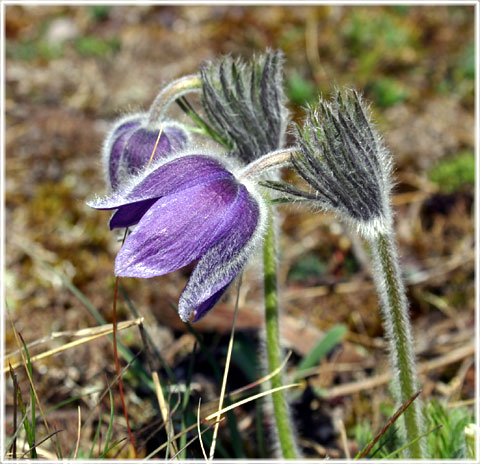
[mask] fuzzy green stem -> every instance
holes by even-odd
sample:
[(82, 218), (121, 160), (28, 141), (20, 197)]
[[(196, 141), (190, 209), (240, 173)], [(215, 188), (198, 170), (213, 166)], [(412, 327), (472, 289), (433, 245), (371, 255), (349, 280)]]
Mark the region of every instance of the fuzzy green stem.
[[(400, 403), (404, 403), (412, 397), (418, 390), (418, 382), (408, 310), (408, 304), (398, 262), (397, 253), (394, 241), (393, 234), (379, 234), (370, 241), (374, 262), (374, 278), (380, 298), (385, 325), (394, 376), (394, 393)], [(422, 434), (422, 429), (420, 403), (416, 399), (403, 414), (408, 442), (412, 442)], [(423, 458), (422, 444), (423, 440), (418, 440), (409, 447), (410, 458), (419, 459)]]
[[(279, 326), (279, 313), (277, 295), (277, 271), (276, 250), (274, 222), (271, 206), (268, 206), (268, 219), (263, 250), (264, 270), (265, 308), (267, 353), (270, 373), (278, 368), (282, 362), (282, 352), (280, 343)], [(278, 435), (284, 459), (296, 459), (294, 439), (289, 417), (287, 404), (284, 390), (272, 393), (272, 398), (274, 409), (274, 413)], [(271, 378), (271, 387), (275, 388), (283, 386), (282, 372), (280, 372)]]

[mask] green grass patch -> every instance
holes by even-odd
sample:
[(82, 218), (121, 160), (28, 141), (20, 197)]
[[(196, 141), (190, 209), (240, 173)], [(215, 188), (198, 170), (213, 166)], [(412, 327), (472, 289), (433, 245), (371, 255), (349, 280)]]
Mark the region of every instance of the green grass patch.
[(97, 22), (100, 22), (105, 20), (108, 19), (112, 7), (108, 5), (95, 5), (91, 6), (88, 6), (88, 10), (92, 19)]
[(404, 102), (408, 97), (408, 93), (405, 87), (396, 79), (384, 77), (374, 81), (369, 90), (375, 100), (377, 105), (383, 108), (392, 106)]
[(299, 106), (314, 102), (318, 95), (315, 85), (310, 81), (306, 79), (298, 73), (295, 73), (288, 77), (286, 83), (287, 94), (291, 102)]
[(475, 78), (475, 43), (471, 42), (467, 44), (459, 55), (457, 62), (457, 78), (462, 79), (464, 78), (472, 80)]
[(317, 278), (321, 277), (325, 273), (326, 269), (326, 264), (319, 259), (316, 255), (312, 254), (307, 254), (298, 258), (297, 262), (294, 262), (289, 271), (287, 279), (291, 282), (303, 282)]
[(443, 426), (437, 431), (427, 436), (427, 446), (428, 454), (431, 458), (438, 459), (466, 459), (466, 440), (464, 430), (466, 425), (475, 421), (473, 415), (467, 408), (463, 407), (447, 408), (446, 405), (436, 400), (431, 400), (424, 409), (426, 421), (425, 427), (426, 431), (439, 425)]
[(391, 50), (394, 49), (398, 50), (415, 44), (415, 38), (411, 30), (391, 14), (383, 12), (380, 14), (375, 14), (372, 8), (367, 8), (354, 13), (351, 16), (345, 27), (344, 32), (346, 38), (355, 51), (362, 53), (372, 47), (381, 46)]
[(445, 193), (452, 193), (458, 191), (467, 186), (473, 186), (475, 183), (475, 154), (471, 151), (464, 151), (459, 153), (455, 156), (447, 159), (441, 160), (438, 163), (434, 168), (430, 170), (429, 175), (430, 180), (436, 183), (441, 191)]
[(62, 44), (52, 44), (42, 39), (38, 40), (32, 40), (16, 43), (6, 43), (6, 52), (7, 58), (9, 58), (26, 61), (31, 61), (37, 59), (42, 59), (48, 61), (62, 57), (64, 53), (63, 46)]
[(120, 39), (116, 36), (106, 39), (102, 39), (91, 36), (84, 36), (74, 40), (74, 47), (78, 54), (82, 56), (103, 57), (114, 54), (120, 50), (121, 44)]

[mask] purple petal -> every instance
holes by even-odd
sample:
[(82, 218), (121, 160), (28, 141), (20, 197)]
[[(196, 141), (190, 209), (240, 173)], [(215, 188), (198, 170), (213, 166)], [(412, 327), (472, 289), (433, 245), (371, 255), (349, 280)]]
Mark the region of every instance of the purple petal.
[(215, 179), (230, 178), (234, 176), (229, 172), (216, 160), (207, 156), (201, 155), (190, 155), (181, 157), (160, 166), (145, 177), (133, 187), (128, 188), (115, 192), (108, 198), (90, 202), (87, 205), (97, 209), (114, 209), (124, 207), (128, 207), (132, 204), (150, 199), (157, 199), (167, 195), (175, 193), (200, 184), (207, 183)]
[(129, 227), (134, 225), (138, 223), (143, 216), (148, 210), (157, 200), (156, 198), (154, 199), (150, 199), (130, 204), (125, 206), (121, 206), (113, 215), (110, 220), (109, 226), (111, 231), (115, 228), (120, 228)]
[(222, 238), (236, 217), (232, 217), (231, 211), (241, 187), (234, 179), (217, 179), (206, 184), (201, 184), (186, 190), (159, 199), (145, 214), (134, 231), (126, 240), (116, 259), (115, 272), (116, 276), (147, 278), (167, 273), (182, 267), (195, 260)]
[(179, 304), (179, 315), (183, 321), (188, 321), (193, 313), (195, 322), (203, 317), (207, 312), (217, 302), (228, 286), (235, 278), (246, 262), (252, 247), (251, 239), (259, 224), (260, 210), (256, 201), (248, 192), (244, 186), (240, 184), (240, 191), (235, 203), (230, 210), (229, 214), (233, 220), (226, 235), (203, 255), (197, 264), (181, 296)]
[(140, 125), (140, 120), (134, 120), (132, 121), (128, 121), (122, 124), (114, 130), (111, 140), (112, 140), (111, 146), (107, 148), (109, 150), (108, 161), (108, 169), (110, 184), (112, 189), (116, 189), (120, 182), (120, 174), (119, 172), (122, 154), (129, 138), (133, 130)]
[(178, 126), (166, 126), (163, 130), (169, 141), (171, 153), (175, 153), (183, 149), (186, 145), (188, 140), (186, 134), (184, 130)]
[(115, 127), (113, 134), (114, 137), (120, 135), (120, 133), (122, 133), (126, 130), (134, 129), (135, 128), (139, 126), (143, 116), (139, 115), (135, 115), (132, 119), (125, 119), (117, 126), (119, 127)]
[[(232, 278), (226, 285), (221, 288), (209, 298), (201, 303), (195, 308), (194, 313), (194, 318), (193, 322), (196, 322), (207, 314), (208, 311), (213, 308), (213, 307), (221, 298), (230, 284), (236, 276), (236, 273)], [(190, 311), (188, 318), (183, 321), (187, 322), (190, 319), (191, 313)]]
[(167, 155), (171, 153), (171, 148), (169, 140), (166, 134), (163, 131), (156, 147), (155, 147), (159, 134), (159, 130), (152, 130), (145, 128), (139, 128), (132, 133), (127, 142), (124, 149), (122, 163), (124, 163), (129, 174), (132, 175), (136, 174), (146, 167), (151, 162)]

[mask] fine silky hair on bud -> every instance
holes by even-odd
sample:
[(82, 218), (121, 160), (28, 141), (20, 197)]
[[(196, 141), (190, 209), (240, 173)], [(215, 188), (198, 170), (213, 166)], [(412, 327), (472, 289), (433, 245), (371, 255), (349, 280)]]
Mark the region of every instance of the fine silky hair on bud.
[(297, 130), (297, 143), (300, 149), (292, 158), (292, 163), (302, 178), (315, 190), (316, 202), (322, 209), (333, 211), (341, 218), (354, 225), (363, 236), (367, 237), (380, 231), (388, 231), (391, 226), (391, 213), (389, 204), (391, 165), (390, 156), (377, 132), (373, 129), (366, 111), (363, 107), (360, 96), (354, 90), (343, 93), (337, 92), (332, 102), (321, 101), (317, 107), (309, 110), (303, 129)]
[[(381, 304), (384, 328), (389, 345), (389, 351), (393, 372), (394, 393), (399, 404), (406, 402), (419, 390), (407, 300), (400, 270), (394, 238), (390, 205), (391, 177), (392, 168), (390, 155), (370, 121), (368, 113), (356, 91), (337, 92), (332, 102), (320, 101), (318, 107), (310, 110), (303, 129), (299, 129), (297, 135), (298, 152), (292, 156), (292, 163), (300, 175), (313, 190), (313, 203), (319, 204), (322, 209), (332, 211), (349, 224), (354, 225), (358, 231), (370, 244), (373, 261), (373, 276)], [(403, 413), (407, 442), (414, 442), (406, 451), (411, 458), (423, 458), (424, 439), (417, 440), (423, 433), (420, 401), (416, 400)], [(277, 183), (272, 183), (272, 187), (294, 196), (312, 199), (312, 193), (302, 191)]]
[(246, 62), (228, 57), (212, 62), (207, 62), (201, 67), (200, 72), (203, 85), (202, 89), (203, 105), (209, 119), (214, 128), (233, 145), (237, 155), (246, 164), (265, 154), (281, 148), (284, 144), (286, 129), (288, 122), (288, 113), (285, 103), (286, 99), (283, 89), (283, 54), (279, 51), (274, 52), (268, 51), (263, 55)]

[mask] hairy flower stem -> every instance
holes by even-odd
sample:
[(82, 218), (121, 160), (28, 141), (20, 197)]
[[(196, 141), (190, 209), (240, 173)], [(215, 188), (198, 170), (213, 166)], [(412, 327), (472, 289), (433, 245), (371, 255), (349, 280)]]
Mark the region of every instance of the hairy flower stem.
[[(380, 298), (393, 368), (394, 376), (394, 393), (400, 403), (404, 403), (412, 397), (418, 390), (418, 382), (414, 356), (413, 343), (408, 313), (408, 305), (405, 293), (405, 289), (400, 272), (393, 234), (379, 234), (370, 240), (370, 245), (372, 250), (374, 262), (374, 278)], [(411, 442), (422, 434), (420, 404), (417, 400), (412, 403), (404, 413), (404, 418), (407, 440)], [(422, 445), (422, 439), (409, 446), (410, 458), (419, 459), (423, 458)]]
[(176, 80), (172, 82), (164, 88), (162, 89), (153, 102), (150, 108), (149, 124), (153, 124), (164, 119), (164, 115), (169, 106), (177, 99), (186, 94), (195, 91), (200, 91), (202, 87), (202, 82), (199, 75), (189, 75)]
[[(263, 248), (264, 274), (265, 307), (266, 329), (267, 354), (269, 366), (269, 371), (272, 372), (280, 366), (282, 361), (282, 352), (280, 343), (279, 326), (279, 315), (277, 295), (277, 273), (276, 250), (274, 222), (272, 211), (272, 207), (268, 206), (269, 210), (268, 213), (267, 228)], [(278, 434), (283, 456), (286, 459), (296, 459), (295, 444), (292, 430), (284, 391), (279, 391), (272, 394), (272, 398), (274, 409), (274, 413)], [(271, 378), (271, 387), (275, 388), (283, 386), (282, 372), (279, 372)]]

